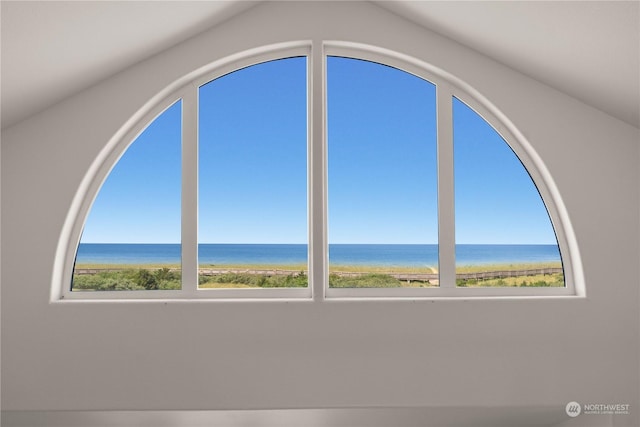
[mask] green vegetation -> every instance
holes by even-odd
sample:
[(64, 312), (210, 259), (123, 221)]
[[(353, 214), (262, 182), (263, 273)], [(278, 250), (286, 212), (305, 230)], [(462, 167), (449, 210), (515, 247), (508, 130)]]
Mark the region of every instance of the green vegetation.
[(522, 263), (500, 264), (465, 265), (460, 266), (456, 266), (456, 273), (474, 273), (488, 271), (504, 271), (527, 270), (534, 269), (557, 268), (561, 268), (562, 264), (558, 262), (548, 262), (544, 263)]
[[(157, 290), (181, 289), (181, 275), (179, 269), (149, 265), (139, 266), (101, 265), (77, 265), (76, 270), (91, 270), (73, 276), (73, 290), (82, 291)], [(199, 281), (199, 288), (290, 288), (307, 287), (309, 282), (304, 265), (244, 265), (202, 266)], [(394, 268), (378, 266), (340, 266), (330, 272), (329, 283), (330, 288), (387, 288), (410, 287), (437, 287), (437, 281), (395, 278), (404, 274), (432, 274), (438, 272), (432, 267), (416, 267)], [(564, 287), (564, 274), (558, 273), (487, 279), (468, 278), (456, 280), (458, 287)], [(457, 273), (477, 273), (485, 271), (507, 271), (559, 267), (561, 264), (520, 264), (481, 266), (472, 266), (457, 268)]]
[[(565, 286), (563, 273), (555, 273), (553, 274), (541, 274), (523, 275), (512, 277), (485, 279), (480, 278), (458, 279), (456, 281), (457, 286), (462, 287), (561, 287)], [(550, 262), (546, 263), (525, 263), (503, 264), (456, 266), (456, 274), (467, 274), (487, 272), (512, 271), (520, 271), (557, 268), (563, 267), (560, 262)]]
[(74, 274), (73, 279), (72, 289), (85, 291), (89, 290), (96, 291), (144, 290), (156, 290), (181, 289), (181, 276), (179, 272), (175, 272), (166, 267), (152, 271), (145, 269), (129, 269), (117, 271), (105, 271), (94, 274)]
[(407, 287), (428, 287), (433, 286), (427, 281), (413, 281), (411, 282), (399, 280), (387, 274), (371, 273), (353, 277), (346, 277), (335, 274), (330, 274), (329, 281), (329, 286), (332, 288), (384, 288)]
[(227, 273), (215, 275), (200, 275), (199, 280), (199, 288), (206, 288), (275, 288), (308, 287), (308, 279), (304, 270), (298, 273), (285, 275), (275, 275), (271, 276), (263, 274), (239, 273)]
[[(94, 274), (74, 274), (72, 289), (78, 291), (163, 290), (181, 289), (181, 277), (180, 273), (165, 267), (154, 270), (150, 270), (141, 268), (135, 269), (100, 271)], [(270, 276), (262, 274), (240, 273), (229, 273), (214, 275), (200, 275), (200, 288), (244, 288), (307, 287), (308, 281), (306, 273), (302, 271), (295, 274)]]
[(464, 287), (561, 287), (565, 286), (563, 274), (557, 274), (543, 275), (539, 275), (523, 276), (481, 280), (477, 279), (457, 279), (456, 282), (457, 286)]

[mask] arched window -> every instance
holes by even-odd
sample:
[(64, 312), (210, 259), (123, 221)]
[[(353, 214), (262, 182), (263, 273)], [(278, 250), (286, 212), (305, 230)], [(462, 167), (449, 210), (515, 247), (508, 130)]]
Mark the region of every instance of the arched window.
[(72, 289), (76, 291), (98, 291), (180, 289), (181, 285), (180, 275), (181, 185), (181, 101), (178, 101), (153, 120), (128, 148), (111, 171), (100, 190), (87, 219), (77, 253)]
[[(215, 66), (175, 91), (160, 114), (137, 136), (129, 132), (130, 144), (116, 165), (102, 164), (103, 176), (112, 167), (93, 203), (74, 255), (75, 265), (64, 298), (315, 298), (572, 295), (571, 266), (560, 256), (567, 250), (559, 215), (534, 151), (491, 112), (494, 107), (462, 82), (437, 69), (412, 58), (370, 47), (329, 41), (318, 48), (308, 43), (273, 49)], [(85, 217), (78, 215), (79, 230)]]

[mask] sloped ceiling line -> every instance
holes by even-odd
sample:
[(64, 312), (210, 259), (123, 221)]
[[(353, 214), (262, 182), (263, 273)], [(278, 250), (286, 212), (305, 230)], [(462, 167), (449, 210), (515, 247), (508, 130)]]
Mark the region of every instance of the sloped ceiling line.
[[(640, 129), (640, 1), (604, 1), (576, 2), (428, 1), (386, 0), (373, 2), (382, 8), (441, 34)], [(2, 107), (2, 128), (8, 127), (136, 63), (173, 46), (254, 6), (260, 2), (236, 0), (232, 1), (128, 2), (81, 2), (61, 1), (41, 2), (1, 1)]]

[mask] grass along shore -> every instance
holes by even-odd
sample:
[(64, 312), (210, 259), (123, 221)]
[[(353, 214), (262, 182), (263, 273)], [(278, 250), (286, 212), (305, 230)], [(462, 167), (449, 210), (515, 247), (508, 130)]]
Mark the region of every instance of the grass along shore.
[(564, 287), (565, 285), (563, 273), (554, 272), (553, 274), (531, 274), (532, 270), (548, 270), (561, 271), (563, 265), (559, 262), (549, 262), (545, 263), (521, 263), (456, 266), (456, 273), (459, 275), (472, 275), (473, 273), (494, 272), (517, 272), (517, 276), (482, 279), (482, 278), (457, 279), (456, 284), (460, 287)]
[[(77, 264), (73, 282), (73, 289), (89, 291), (120, 290), (146, 290), (181, 289), (180, 264)], [(199, 288), (260, 288), (283, 287), (308, 287), (307, 268), (304, 264), (282, 265), (278, 264), (205, 264), (200, 266)], [(437, 269), (433, 267), (409, 267), (342, 265), (334, 265), (330, 267), (329, 287), (355, 288), (410, 287), (437, 287), (437, 279), (426, 278), (437, 274)], [(564, 287), (564, 276), (560, 273), (554, 274), (525, 274), (509, 277), (482, 279), (457, 279), (457, 285), (463, 287)], [(504, 271), (517, 272), (538, 269), (561, 268), (561, 263), (515, 263), (511, 264), (497, 264), (460, 266), (455, 269), (458, 274)], [(423, 279), (401, 280), (402, 275), (424, 275)]]
[(559, 262), (545, 262), (543, 263), (519, 263), (497, 264), (486, 264), (466, 265), (456, 266), (456, 273), (473, 273), (487, 271), (517, 271), (538, 269), (557, 268), (562, 268), (562, 264)]

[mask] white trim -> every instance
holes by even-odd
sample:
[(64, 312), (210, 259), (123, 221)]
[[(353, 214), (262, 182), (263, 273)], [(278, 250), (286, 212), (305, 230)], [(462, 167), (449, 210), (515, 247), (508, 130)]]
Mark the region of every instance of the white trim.
[[(198, 87), (218, 77), (251, 65), (287, 57), (304, 56), (310, 57), (311, 47), (310, 41), (294, 41), (265, 46), (248, 50), (217, 60), (186, 75), (172, 83), (142, 106), (114, 135), (100, 152), (89, 168), (80, 185), (72, 202), (60, 235), (52, 275), (50, 302), (56, 302), (66, 299), (105, 299), (122, 300), (138, 298), (137, 291), (100, 291), (100, 296), (93, 292), (71, 291), (70, 285), (72, 280), (74, 263), (83, 228), (91, 208), (99, 191), (110, 172), (127, 149), (135, 140), (156, 118), (177, 101), (184, 98), (194, 86)], [(299, 293), (299, 289), (278, 288), (268, 295), (276, 294), (280, 297), (285, 298)], [(151, 297), (145, 292), (153, 292), (153, 295), (162, 295), (155, 292), (170, 292), (171, 298), (176, 298), (176, 291), (145, 291), (144, 298)], [(198, 291), (198, 298), (202, 297)], [(239, 294), (244, 298), (246, 294)]]
[(402, 298), (411, 300), (432, 299), (436, 299), (444, 297), (476, 298), (483, 297), (511, 297), (538, 296), (542, 297), (563, 296), (573, 296), (574, 294), (566, 287), (553, 287), (537, 288), (529, 287), (525, 288), (517, 287), (475, 287), (471, 288), (463, 287), (450, 287), (446, 288), (434, 287), (428, 288), (329, 288), (326, 293), (328, 300), (336, 298), (347, 299), (372, 298), (377, 299), (389, 299)]
[[(198, 89), (210, 82), (223, 76), (250, 66), (274, 60), (296, 57), (307, 57), (307, 91), (310, 87), (309, 66), (312, 54), (310, 41), (301, 41), (268, 46), (263, 49), (253, 49), (241, 57), (230, 61), (228, 57), (218, 62), (216, 66), (211, 65), (204, 67), (198, 71), (198, 75), (191, 84)], [(231, 289), (214, 289), (198, 288), (194, 295), (198, 298), (243, 299), (260, 298), (270, 299), (295, 298), (312, 298), (312, 281), (310, 276), (311, 268), (311, 221), (308, 225), (308, 231), (307, 276), (310, 284), (305, 288), (289, 288)], [(309, 130), (312, 120), (308, 111), (307, 118), (307, 165), (311, 165), (311, 135)], [(307, 93), (307, 105), (310, 105), (312, 94)], [(307, 171), (307, 178), (310, 183), (312, 178), (308, 166)], [(307, 197), (307, 211), (311, 211), (309, 195)], [(308, 214), (308, 221), (310, 221), (310, 214)]]
[[(451, 94), (462, 100), (484, 118), (503, 138), (516, 154), (531, 176), (549, 213), (561, 253), (566, 287), (560, 288), (521, 288), (530, 295), (568, 295), (586, 297), (586, 292), (581, 260), (576, 238), (566, 209), (559, 192), (551, 175), (542, 160), (525, 137), (509, 119), (492, 103), (479, 92), (459, 78), (437, 67), (411, 56), (384, 48), (360, 43), (334, 40), (325, 42), (325, 54), (361, 59), (385, 64), (407, 72), (434, 83), (437, 88), (448, 88)], [(407, 293), (422, 297), (449, 296), (443, 289), (423, 288), (407, 288), (403, 290), (384, 288), (389, 297), (397, 296)], [(327, 297), (349, 294), (365, 297), (383, 292), (377, 289), (327, 289)], [(478, 289), (480, 296), (507, 295), (522, 295), (522, 291), (504, 287), (504, 288), (460, 288), (467, 292), (473, 289)], [(445, 213), (440, 210), (442, 205), (454, 206), (450, 203), (442, 203), (439, 193), (439, 215)], [(450, 255), (445, 255), (446, 265), (450, 263)], [(449, 283), (450, 279), (441, 279), (441, 283)], [(439, 168), (446, 165), (439, 160)]]
[(198, 97), (199, 91), (197, 86), (188, 86), (182, 101), (182, 187), (181, 230), (181, 274), (182, 292), (188, 295), (195, 295), (198, 289), (198, 162), (198, 118), (199, 102)]
[(192, 78), (189, 83), (199, 88), (220, 77), (250, 66), (274, 60), (293, 57), (311, 56), (311, 41), (298, 41), (294, 42), (276, 44), (250, 50), (218, 60), (189, 74)]
[[(292, 291), (288, 296), (276, 295), (281, 289), (276, 288), (270, 289), (248, 289), (213, 289), (200, 291), (196, 297), (182, 293), (178, 290), (172, 291), (121, 291), (127, 295), (120, 298), (113, 292), (96, 291), (94, 295), (90, 298), (79, 294), (86, 292), (73, 292), (68, 298), (55, 302), (63, 304), (71, 304), (91, 302), (101, 303), (120, 302), (139, 302), (158, 303), (181, 302), (186, 303), (202, 301), (207, 302), (223, 301), (228, 302), (261, 302), (265, 301), (274, 302), (313, 302), (312, 298), (308, 296), (308, 292), (296, 292), (304, 289), (288, 289)], [(241, 291), (245, 292), (244, 296)]]
[(76, 254), (80, 241), (83, 228), (91, 208), (99, 191), (107, 177), (130, 145), (156, 118), (182, 98), (183, 93), (180, 89), (173, 94), (158, 100), (145, 114), (135, 115), (113, 137), (92, 163), (73, 200), (58, 243), (52, 276), (51, 303), (72, 296), (71, 285)]
[(438, 223), (439, 287), (444, 288), (456, 288), (455, 217), (454, 169), (453, 140), (452, 91), (448, 84), (439, 83), (436, 88), (437, 132), (438, 178)]
[(581, 274), (582, 268), (578, 248), (566, 210), (553, 180), (542, 160), (521, 133), (514, 133), (515, 126), (506, 123), (495, 116), (486, 105), (463, 90), (458, 88), (453, 90), (453, 96), (466, 104), (485, 120), (503, 139), (516, 155), (529, 174), (540, 195), (542, 201), (549, 215), (560, 250), (566, 287), (574, 294), (582, 297), (586, 296), (584, 281)]
[(325, 297), (325, 284), (328, 280), (328, 271), (327, 214), (327, 161), (326, 138), (326, 57), (321, 41), (314, 41), (313, 50), (309, 58), (309, 95), (308, 100), (309, 110), (309, 134), (310, 138), (309, 161), (309, 196), (310, 201), (309, 210), (309, 255), (310, 261), (309, 278), (314, 300), (318, 302), (323, 301)]
[[(439, 68), (408, 55), (382, 48), (353, 42), (315, 40), (280, 43), (248, 50), (215, 61), (180, 78), (151, 99), (118, 130), (95, 159), (81, 183), (72, 203), (60, 236), (53, 269), (51, 300), (114, 301), (218, 299), (251, 300), (255, 299), (280, 300), (290, 298), (320, 302), (327, 298), (368, 298), (379, 299), (392, 298), (409, 299), (507, 297), (586, 296), (585, 287), (577, 241), (561, 197), (549, 172), (536, 152), (512, 122), (494, 105), (468, 84)], [(328, 288), (326, 102), (326, 57), (331, 55), (350, 57), (383, 63), (408, 72), (435, 84), (437, 89), (438, 133), (438, 169), (447, 179), (439, 178), (438, 199), (441, 288), (406, 288), (360, 289)], [(308, 226), (309, 240), (308, 267), (309, 287), (303, 288), (197, 290), (197, 111), (192, 109), (197, 102), (197, 91), (200, 86), (223, 75), (254, 64), (293, 56), (306, 56), (308, 75)], [(454, 210), (451, 112), (443, 112), (444, 101), (451, 105), (451, 95), (456, 96), (480, 114), (509, 144), (530, 174), (541, 195), (552, 221), (562, 256), (566, 288), (455, 288), (455, 243), (453, 218)], [(183, 99), (183, 214), (182, 223), (183, 239), (183, 289), (174, 291), (118, 291), (96, 292), (70, 291), (74, 260), (84, 222), (103, 182), (127, 148), (154, 119), (179, 99)], [(191, 272), (195, 260), (196, 281)]]

